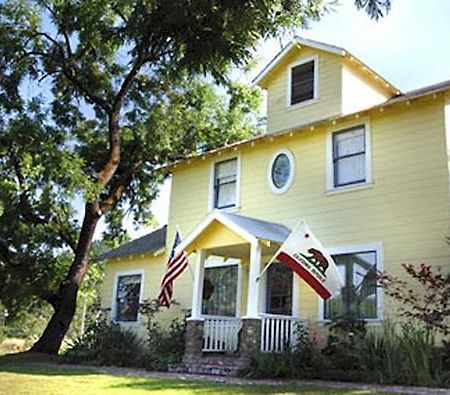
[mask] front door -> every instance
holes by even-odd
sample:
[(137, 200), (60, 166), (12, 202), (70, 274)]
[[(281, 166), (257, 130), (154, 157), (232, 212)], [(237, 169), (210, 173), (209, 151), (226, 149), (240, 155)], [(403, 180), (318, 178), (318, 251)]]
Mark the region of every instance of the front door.
[(283, 315), (288, 316), (292, 315), (293, 276), (293, 272), (283, 264), (275, 261), (269, 268), (267, 272), (266, 313), (270, 314)]

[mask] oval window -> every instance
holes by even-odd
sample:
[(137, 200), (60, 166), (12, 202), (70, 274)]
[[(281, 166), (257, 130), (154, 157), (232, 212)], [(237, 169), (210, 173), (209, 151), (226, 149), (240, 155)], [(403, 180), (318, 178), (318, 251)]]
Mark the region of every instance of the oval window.
[(273, 157), (268, 170), (268, 178), (269, 184), (273, 192), (278, 193), (282, 193), (286, 191), (290, 186), (293, 180), (294, 170), (294, 163), (293, 156), (291, 152), (287, 150), (283, 150), (277, 152)]

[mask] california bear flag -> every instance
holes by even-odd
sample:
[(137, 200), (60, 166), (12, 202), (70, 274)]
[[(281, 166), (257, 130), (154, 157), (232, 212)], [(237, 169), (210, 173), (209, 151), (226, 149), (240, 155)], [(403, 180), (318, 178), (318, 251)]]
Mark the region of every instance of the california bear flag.
[(300, 221), (293, 230), (277, 252), (274, 258), (283, 263), (305, 280), (325, 301), (342, 289), (343, 283), (336, 265), (331, 257), (326, 251), (319, 241), (312, 233), (304, 221)]

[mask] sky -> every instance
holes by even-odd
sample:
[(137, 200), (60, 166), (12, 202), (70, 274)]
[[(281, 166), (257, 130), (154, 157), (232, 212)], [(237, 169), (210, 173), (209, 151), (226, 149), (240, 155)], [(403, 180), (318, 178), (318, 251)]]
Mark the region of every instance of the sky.
[[(377, 22), (369, 19), (365, 12), (356, 10), (353, 0), (340, 0), (334, 11), (323, 17), (320, 21), (311, 23), (308, 29), (299, 31), (299, 36), (343, 47), (369, 66), (403, 92), (434, 84), (446, 80), (450, 80), (450, 0), (392, 0), (391, 12)], [(279, 40), (269, 40), (261, 43), (257, 53), (259, 59), (258, 66), (248, 75), (241, 75), (242, 80), (250, 82), (256, 75), (281, 49)], [(162, 186), (159, 198), (154, 202), (153, 209), (157, 222), (161, 225), (167, 223), (170, 197), (170, 181)], [(132, 229), (128, 225), (131, 237), (138, 237), (148, 232), (149, 228)], [(282, 43), (287, 44), (288, 40)]]

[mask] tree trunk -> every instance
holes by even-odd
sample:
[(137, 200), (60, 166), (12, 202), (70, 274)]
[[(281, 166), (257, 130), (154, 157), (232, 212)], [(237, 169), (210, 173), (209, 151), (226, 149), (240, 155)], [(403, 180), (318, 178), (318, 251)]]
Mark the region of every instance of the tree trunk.
[(52, 354), (57, 354), (74, 316), (76, 309), (77, 293), (88, 268), (89, 260), (89, 253), (94, 233), (100, 216), (98, 212), (98, 204), (94, 203), (87, 203), (85, 207), (85, 214), (79, 238), (75, 256), (66, 278), (61, 283), (51, 303), (54, 309), (54, 313), (42, 335), (29, 351), (34, 352), (38, 352)]

